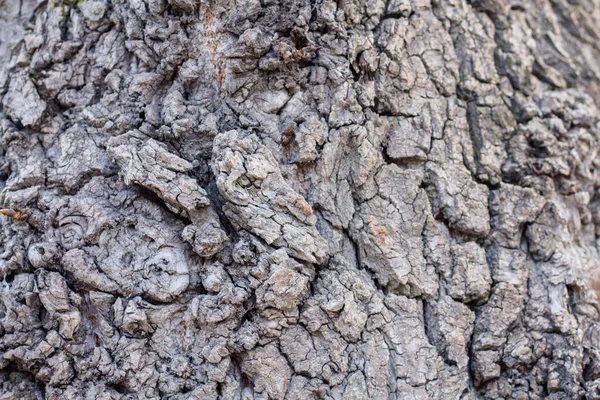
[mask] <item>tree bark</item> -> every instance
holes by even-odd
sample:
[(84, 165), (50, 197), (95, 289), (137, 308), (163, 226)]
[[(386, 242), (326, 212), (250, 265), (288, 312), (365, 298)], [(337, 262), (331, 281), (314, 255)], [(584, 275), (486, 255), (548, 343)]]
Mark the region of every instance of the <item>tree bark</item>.
[(598, 300), (592, 282), (599, 269), (600, 187), (600, 0), (92, 0), (0, 1), (1, 195), (0, 282), (0, 399), (600, 399), (600, 333)]

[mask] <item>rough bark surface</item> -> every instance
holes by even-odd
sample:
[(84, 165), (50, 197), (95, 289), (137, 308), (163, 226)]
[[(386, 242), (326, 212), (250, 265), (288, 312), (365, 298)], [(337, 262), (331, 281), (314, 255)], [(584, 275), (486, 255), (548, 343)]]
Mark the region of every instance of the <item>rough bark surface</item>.
[(0, 399), (600, 399), (600, 333), (598, 301), (591, 282), (600, 267), (597, 237), (600, 227), (600, 0), (313, 0), (0, 0), (1, 196), (0, 273)]

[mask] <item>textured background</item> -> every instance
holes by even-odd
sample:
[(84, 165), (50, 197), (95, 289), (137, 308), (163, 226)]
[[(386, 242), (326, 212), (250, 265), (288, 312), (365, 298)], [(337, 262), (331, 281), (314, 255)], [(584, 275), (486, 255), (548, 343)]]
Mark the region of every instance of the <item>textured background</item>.
[(591, 283), (600, 268), (596, 233), (600, 225), (600, 111), (600, 2), (596, 0), (253, 0), (96, 0), (68, 1), (0, 0), (1, 196), (0, 249), (0, 399), (557, 399), (600, 398), (600, 336), (598, 301)]

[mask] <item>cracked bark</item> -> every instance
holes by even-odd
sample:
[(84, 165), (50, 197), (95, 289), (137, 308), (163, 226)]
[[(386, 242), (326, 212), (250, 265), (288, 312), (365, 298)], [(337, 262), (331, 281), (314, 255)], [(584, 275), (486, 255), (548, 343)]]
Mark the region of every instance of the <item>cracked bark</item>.
[(0, 399), (600, 399), (600, 333), (598, 299), (592, 283), (600, 268), (596, 228), (600, 230), (600, 46), (600, 0), (344, 0), (136, 0), (0, 1), (0, 206)]

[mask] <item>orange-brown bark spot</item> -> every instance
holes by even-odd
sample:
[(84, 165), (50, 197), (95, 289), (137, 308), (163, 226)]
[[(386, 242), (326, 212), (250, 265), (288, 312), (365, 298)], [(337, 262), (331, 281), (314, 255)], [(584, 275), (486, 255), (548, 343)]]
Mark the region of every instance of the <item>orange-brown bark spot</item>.
[(305, 200), (300, 198), (296, 200), (296, 204), (302, 211), (306, 216), (310, 216), (313, 212), (312, 208)]

